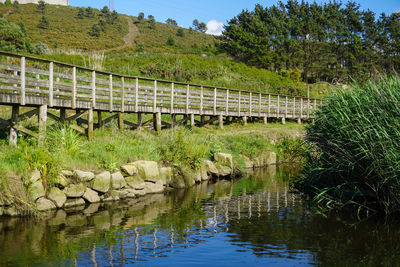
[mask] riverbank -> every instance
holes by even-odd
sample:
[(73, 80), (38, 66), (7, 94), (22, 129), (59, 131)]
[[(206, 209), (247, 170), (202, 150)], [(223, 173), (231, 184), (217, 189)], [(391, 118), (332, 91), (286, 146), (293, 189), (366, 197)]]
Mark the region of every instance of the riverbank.
[(128, 197), (135, 197), (176, 188), (189, 187), (206, 180), (239, 176), (244, 169), (264, 166), (288, 159), (287, 143), (302, 136), (302, 126), (292, 123), (284, 125), (276, 124), (255, 124), (245, 127), (238, 125), (227, 125), (223, 131), (211, 126), (206, 129), (196, 128), (192, 130), (180, 128), (157, 135), (144, 129), (140, 131), (118, 131), (116, 126), (111, 125), (111, 129), (95, 131), (94, 141), (89, 142), (68, 128), (56, 129), (49, 133), (44, 146), (38, 148), (33, 139), (25, 139), (16, 148), (3, 145), (0, 153), (2, 200), (0, 212), (11, 216), (31, 213), (33, 211), (69, 207), (103, 201), (110, 201)]

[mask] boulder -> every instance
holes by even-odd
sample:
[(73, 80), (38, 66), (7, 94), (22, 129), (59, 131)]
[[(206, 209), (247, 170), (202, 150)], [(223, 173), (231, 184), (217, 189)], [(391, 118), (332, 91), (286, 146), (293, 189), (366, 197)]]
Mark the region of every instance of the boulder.
[(64, 207), (63, 206), (66, 201), (66, 196), (63, 191), (62, 192), (59, 188), (53, 187), (50, 191), (49, 196), (48, 194), (49, 199), (53, 201), (58, 208)]
[(41, 178), (41, 173), (37, 170), (36, 169), (32, 171), (29, 176), (29, 183), (32, 184), (40, 180)]
[(169, 184), (170, 187), (177, 189), (182, 189), (186, 187), (185, 185), (185, 181), (183, 177), (182, 176), (177, 174), (176, 176), (175, 174)]
[(249, 169), (253, 169), (254, 168), (254, 164), (252, 160), (250, 160), (247, 156), (243, 155), (242, 156), (245, 166), (245, 168)]
[(93, 203), (95, 204), (90, 204), (88, 207), (83, 210), (83, 213), (86, 215), (90, 215), (95, 213), (99, 210), (100, 206), (100, 203)]
[(41, 181), (37, 181), (31, 185), (30, 188), (30, 194), (33, 200), (34, 201), (41, 197), (45, 196), (45, 190)]
[(111, 179), (111, 175), (110, 172), (106, 171), (95, 176), (95, 177), (91, 182), (91, 188), (95, 190), (96, 191), (104, 193), (108, 192), (110, 188)]
[(172, 180), (174, 175), (173, 173), (173, 169), (170, 167), (161, 167), (160, 170), (160, 180), (157, 182), (163, 185), (165, 185), (169, 184), (171, 180)]
[(124, 190), (119, 190), (115, 191), (115, 192), (120, 199), (124, 199), (128, 197), (126, 196), (131, 192), (127, 191), (130, 189), (126, 189)]
[(216, 164), (215, 165), (218, 170), (218, 176), (221, 177), (228, 177), (232, 175), (232, 169), (230, 167), (223, 165), (221, 165), (218, 163)]
[(63, 176), (68, 177), (73, 177), (74, 176), (74, 172), (69, 170), (62, 170), (61, 173)]
[(194, 178), (194, 179), (196, 183), (200, 183), (202, 180), (202, 174), (200, 170), (199, 170), (197, 171), (196, 172)]
[(122, 166), (121, 167), (122, 174), (125, 176), (134, 176), (138, 175), (138, 170), (134, 164), (133, 163), (129, 163), (127, 164), (126, 164)]
[(79, 184), (72, 184), (65, 188), (63, 191), (67, 197), (70, 197), (75, 198), (83, 196), (84, 192), (85, 193), (87, 186), (81, 183)]
[(200, 163), (207, 172), (207, 174), (214, 176), (218, 176), (219, 174), (218, 170), (215, 166), (213, 162), (209, 160), (204, 160)]
[(142, 189), (144, 190), (140, 190), (132, 189), (131, 193), (135, 194), (135, 197), (145, 196), (146, 194), (146, 190)]
[(160, 179), (160, 173), (159, 171), (157, 162), (151, 161), (137, 161), (133, 163), (136, 168), (137, 168), (139, 176), (145, 181), (147, 182), (151, 182), (155, 183), (159, 181)]
[(116, 201), (120, 199), (118, 196), (114, 195), (110, 195), (108, 196), (104, 195), (100, 197), (102, 202), (105, 202)]
[(111, 175), (111, 180), (112, 188), (115, 189), (119, 189), (123, 188), (127, 186), (127, 184), (124, 178), (121, 173), (122, 172), (116, 172)]
[(36, 202), (36, 206), (39, 211), (44, 211), (54, 209), (56, 209), (56, 205), (50, 200), (43, 197), (40, 197)]
[(10, 216), (12, 217), (19, 216), (20, 214), (20, 212), (15, 208), (17, 207), (11, 206), (10, 207), (4, 208), (4, 215)]
[(128, 176), (130, 177), (126, 177), (125, 180), (130, 188), (139, 190), (144, 189), (145, 185), (145, 183), (143, 179), (137, 176)]
[(145, 186), (144, 191), (145, 189), (146, 194), (159, 193), (163, 192), (164, 190), (164, 186), (158, 183), (146, 182), (145, 181)]
[(187, 187), (191, 187), (195, 185), (196, 183), (195, 179), (195, 175), (190, 173), (189, 175), (185, 174), (184, 174), (183, 178), (185, 182), (185, 186)]
[(207, 170), (207, 166), (203, 163), (201, 163), (200, 167), (199, 172), (201, 176), (201, 180), (204, 181), (209, 180), (209, 176)]
[(232, 156), (231, 154), (223, 153), (215, 153), (214, 156), (215, 162), (220, 165), (223, 166), (230, 167), (228, 168), (233, 169), (233, 161)]
[(76, 207), (77, 206), (85, 205), (85, 200), (82, 198), (77, 198), (73, 199), (67, 199), (67, 200), (64, 205), (64, 208)]
[(56, 186), (62, 189), (66, 187), (70, 182), (64, 175), (60, 174), (56, 177), (55, 181), (54, 181)]
[(273, 165), (277, 164), (277, 156), (275, 152), (271, 151), (270, 152), (264, 153), (264, 161), (265, 165)]
[(86, 171), (76, 170), (74, 172), (74, 177), (78, 179), (79, 181), (84, 182), (91, 181), (95, 177), (94, 173)]
[(92, 203), (100, 202), (100, 198), (97, 192), (89, 188), (88, 187), (82, 197), (87, 201), (87, 202)]

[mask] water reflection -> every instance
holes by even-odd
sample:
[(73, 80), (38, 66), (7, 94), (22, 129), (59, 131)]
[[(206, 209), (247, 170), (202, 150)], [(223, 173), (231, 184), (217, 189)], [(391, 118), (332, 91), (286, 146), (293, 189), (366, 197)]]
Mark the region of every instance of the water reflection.
[(84, 207), (50, 213), (47, 218), (39, 220), (13, 218), (9, 219), (0, 218), (0, 265), (24, 266), (29, 265), (88, 266), (118, 266), (135, 264), (144, 265), (202, 265), (206, 264), (228, 266), (233, 264), (250, 265), (258, 264), (295, 265), (323, 264), (328, 265), (396, 265), (400, 261), (399, 252), (400, 231), (397, 223), (385, 223), (376, 219), (350, 224), (347, 217), (336, 215), (325, 218), (313, 215), (297, 194), (290, 193), (288, 185), (289, 178), (296, 170), (284, 167), (278, 170), (270, 168), (254, 173), (247, 178), (236, 181), (223, 181), (213, 184), (202, 184), (187, 190), (174, 191), (164, 195), (152, 195), (111, 204), (94, 204)]

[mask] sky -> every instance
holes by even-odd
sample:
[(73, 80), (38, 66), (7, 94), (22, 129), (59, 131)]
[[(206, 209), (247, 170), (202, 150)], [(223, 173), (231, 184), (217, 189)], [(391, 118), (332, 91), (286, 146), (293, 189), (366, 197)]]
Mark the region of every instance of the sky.
[[(259, 3), (264, 6), (271, 6), (278, 3), (278, 0), (205, 0), (198, 1), (190, 0), (114, 0), (114, 7), (117, 12), (129, 15), (137, 16), (138, 12), (144, 12), (145, 16), (151, 15), (155, 16), (156, 21), (160, 22), (164, 22), (169, 18), (175, 19), (178, 23), (178, 25), (187, 28), (191, 26), (194, 19), (207, 23), (208, 33), (219, 35), (223, 29), (223, 25), (229, 20), (240, 13), (244, 9), (253, 10), (255, 5)], [(382, 13), (390, 14), (394, 12), (400, 12), (400, 0), (358, 0), (357, 2), (361, 5), (361, 9), (370, 9), (378, 15)], [(71, 6), (89, 6), (99, 8), (109, 4), (109, 0), (69, 0)], [(321, 0), (316, 0), (317, 3), (323, 3), (329, 1)], [(287, 2), (284, 0), (281, 2)]]

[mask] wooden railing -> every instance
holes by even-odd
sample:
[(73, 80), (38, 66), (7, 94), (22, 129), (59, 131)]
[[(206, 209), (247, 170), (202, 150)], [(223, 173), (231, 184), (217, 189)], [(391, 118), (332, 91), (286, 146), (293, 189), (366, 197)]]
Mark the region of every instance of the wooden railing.
[(254, 92), (164, 80), (124, 75), (101, 71), (50, 60), (0, 51), (0, 104), (39, 105), (46, 105), (51, 108), (89, 109), (113, 112), (162, 113), (175, 114), (214, 115), (244, 117), (307, 118), (311, 118), (314, 110), (322, 103), (322, 99)]

